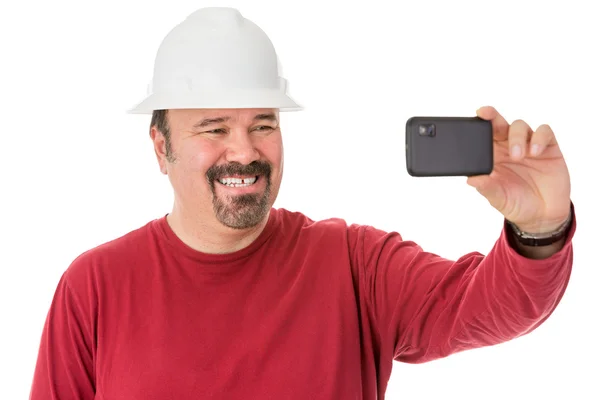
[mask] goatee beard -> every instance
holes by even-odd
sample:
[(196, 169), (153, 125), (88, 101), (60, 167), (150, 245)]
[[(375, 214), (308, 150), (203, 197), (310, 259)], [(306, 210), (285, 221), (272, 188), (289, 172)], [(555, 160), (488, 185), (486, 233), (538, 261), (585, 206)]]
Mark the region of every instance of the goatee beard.
[[(219, 221), (226, 226), (235, 229), (246, 229), (254, 227), (261, 223), (267, 216), (270, 210), (271, 186), (271, 168), (268, 163), (261, 161), (255, 161), (247, 165), (243, 165), (239, 163), (232, 163), (225, 165), (214, 166), (209, 169), (206, 174), (213, 196), (213, 208), (216, 216)], [(246, 194), (235, 196), (228, 196), (224, 199), (216, 195), (215, 186), (215, 182), (220, 178), (233, 175), (257, 176), (261, 179), (266, 179), (266, 188), (262, 194), (258, 193)]]

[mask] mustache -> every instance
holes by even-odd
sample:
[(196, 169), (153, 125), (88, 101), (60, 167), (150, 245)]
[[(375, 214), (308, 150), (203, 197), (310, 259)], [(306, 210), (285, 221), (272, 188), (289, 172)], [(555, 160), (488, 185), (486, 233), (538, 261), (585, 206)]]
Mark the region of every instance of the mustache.
[(236, 175), (250, 175), (254, 176), (258, 175), (262, 175), (269, 178), (271, 174), (271, 167), (269, 163), (262, 161), (253, 161), (252, 163), (245, 165), (235, 162), (223, 165), (215, 165), (209, 168), (206, 174), (208, 180), (211, 184), (216, 180), (225, 176)]

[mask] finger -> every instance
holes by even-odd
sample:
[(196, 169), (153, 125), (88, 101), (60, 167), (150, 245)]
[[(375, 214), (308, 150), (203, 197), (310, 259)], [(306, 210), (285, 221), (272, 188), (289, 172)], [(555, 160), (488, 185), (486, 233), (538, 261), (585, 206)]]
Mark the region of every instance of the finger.
[(482, 119), (491, 121), (493, 129), (494, 140), (499, 141), (505, 141), (508, 137), (508, 133), (509, 125), (505, 118), (492, 106), (485, 106), (478, 109), (476, 113), (478, 117), (482, 118)]
[(510, 155), (513, 159), (518, 160), (522, 159), (525, 156), (528, 142), (530, 136), (533, 132), (531, 128), (525, 121), (521, 120), (515, 120), (510, 126), (508, 132), (508, 142)]
[(544, 124), (539, 126), (535, 132), (532, 135), (530, 142), (530, 154), (535, 157), (541, 155), (547, 146), (557, 144), (555, 136), (553, 131), (548, 124)]

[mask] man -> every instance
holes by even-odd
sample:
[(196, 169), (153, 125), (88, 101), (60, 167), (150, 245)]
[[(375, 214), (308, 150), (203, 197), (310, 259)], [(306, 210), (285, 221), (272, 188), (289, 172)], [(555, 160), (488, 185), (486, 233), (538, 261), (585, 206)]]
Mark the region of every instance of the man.
[(395, 233), (337, 220), (313, 221), (303, 215), (272, 207), (279, 191), (283, 169), (283, 145), (278, 113), (301, 108), (286, 94), (285, 81), (278, 76), (276, 54), (266, 34), (232, 8), (201, 8), (172, 30), (158, 49), (151, 94), (132, 111), (152, 114), (150, 133), (161, 172), (169, 176), (176, 196), (172, 212), (128, 234), (83, 253), (67, 269), (59, 283), (45, 324), (30, 399), (130, 399), (383, 399), (393, 362), (422, 363), (469, 349), (501, 343), (531, 332), (550, 316), (565, 292), (572, 266), (572, 242), (575, 226), (568, 170), (552, 130), (545, 124), (534, 131), (522, 120), (509, 124), (493, 107), (482, 107), (476, 114), (492, 122), (495, 136), (495, 165), (493, 174), (467, 179), (505, 218), (498, 240), (487, 256), (474, 252), (453, 261), (429, 253)]

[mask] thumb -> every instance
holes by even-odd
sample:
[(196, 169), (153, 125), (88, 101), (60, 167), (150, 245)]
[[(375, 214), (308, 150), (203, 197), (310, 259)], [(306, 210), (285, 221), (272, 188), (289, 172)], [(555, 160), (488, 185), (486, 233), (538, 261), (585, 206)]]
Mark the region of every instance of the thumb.
[(479, 176), (473, 176), (468, 178), (466, 183), (470, 186), (475, 188), (481, 195), (485, 197), (492, 206), (498, 210), (501, 210), (506, 201), (505, 193), (500, 182), (489, 175), (481, 175)]
[(469, 186), (473, 187), (478, 190), (486, 185), (486, 181), (490, 180), (490, 179), (489, 175), (479, 175), (475, 176), (472, 176), (468, 177), (466, 182)]

